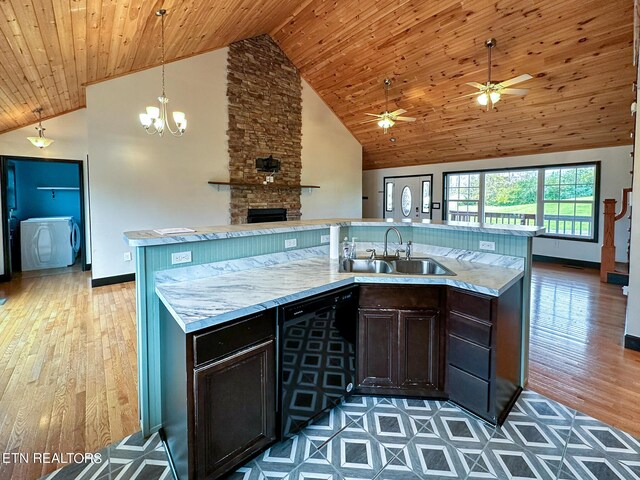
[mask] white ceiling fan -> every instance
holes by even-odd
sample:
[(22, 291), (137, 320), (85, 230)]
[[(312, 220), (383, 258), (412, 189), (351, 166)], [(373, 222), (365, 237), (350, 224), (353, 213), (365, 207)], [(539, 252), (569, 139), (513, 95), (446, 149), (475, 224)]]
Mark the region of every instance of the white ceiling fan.
[(478, 89), (480, 93), (469, 94), (465, 96), (473, 96), (477, 95), (476, 101), (482, 106), (486, 106), (488, 110), (493, 107), (500, 99), (502, 94), (522, 96), (528, 93), (529, 89), (520, 89), (508, 88), (514, 85), (526, 81), (533, 78), (530, 74), (524, 74), (502, 82), (493, 82), (491, 79), (491, 70), (492, 66), (491, 55), (492, 48), (496, 45), (496, 41), (493, 37), (484, 42), (488, 52), (488, 79), (485, 85), (477, 82), (469, 82), (466, 84)]
[(403, 109), (398, 109), (392, 112), (389, 112), (388, 107), (388, 92), (391, 85), (391, 79), (386, 78), (383, 83), (385, 92), (385, 111), (379, 114), (366, 113), (364, 114), (375, 118), (361, 123), (367, 123), (376, 122), (382, 128), (385, 135), (390, 127), (391, 128), (397, 121), (405, 121), (412, 122), (416, 121), (416, 118), (399, 116), (407, 112)]

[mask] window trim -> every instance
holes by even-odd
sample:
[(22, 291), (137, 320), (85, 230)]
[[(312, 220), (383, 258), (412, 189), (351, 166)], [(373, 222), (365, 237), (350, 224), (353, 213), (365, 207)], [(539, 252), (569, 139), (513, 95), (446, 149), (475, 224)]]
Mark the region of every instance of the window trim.
[[(599, 243), (600, 225), (600, 207), (602, 202), (600, 198), (601, 182), (601, 160), (596, 161), (561, 163), (512, 167), (480, 169), (474, 169), (450, 171), (443, 171), (442, 176), (442, 221), (446, 220), (448, 212), (447, 183), (447, 175), (463, 174), (468, 173), (482, 173), (505, 172), (523, 170), (541, 170), (548, 169), (574, 167), (595, 166), (595, 173), (593, 225), (593, 238), (585, 238), (562, 235), (550, 234), (546, 233), (537, 237), (557, 240), (583, 242), (590, 243)], [(484, 175), (481, 175), (481, 196), (484, 189)], [(539, 189), (544, 187), (544, 182), (538, 182)], [(481, 204), (484, 212), (484, 198)], [(544, 202), (538, 202), (538, 210), (540, 206)], [(539, 195), (542, 192), (538, 192), (538, 198), (544, 198)]]

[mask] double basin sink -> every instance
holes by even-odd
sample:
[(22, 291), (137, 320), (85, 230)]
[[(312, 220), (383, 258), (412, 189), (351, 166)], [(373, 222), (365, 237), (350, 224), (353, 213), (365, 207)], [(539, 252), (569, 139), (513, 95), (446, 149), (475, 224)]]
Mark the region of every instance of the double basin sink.
[(340, 264), (340, 271), (344, 272), (367, 273), (392, 274), (427, 275), (446, 275), (451, 276), (456, 274), (445, 267), (438, 262), (430, 258), (420, 258), (404, 259), (392, 257), (383, 259), (373, 258), (369, 258), (343, 259)]

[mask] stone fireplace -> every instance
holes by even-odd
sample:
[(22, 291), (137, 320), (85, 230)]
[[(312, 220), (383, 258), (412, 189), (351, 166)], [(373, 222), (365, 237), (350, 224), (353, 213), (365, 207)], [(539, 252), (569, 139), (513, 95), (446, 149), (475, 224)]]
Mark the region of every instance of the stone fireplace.
[[(299, 220), (301, 213), (300, 191), (301, 169), (302, 87), (299, 72), (274, 41), (267, 34), (230, 44), (228, 58), (228, 82), (227, 93), (229, 104), (229, 123), (228, 130), (230, 183), (241, 182), (244, 186), (231, 186), (230, 220), (232, 224), (248, 223), (248, 209), (286, 209), (286, 220)], [(280, 170), (275, 176), (272, 183), (263, 184), (267, 174), (256, 169), (256, 158), (271, 156), (281, 161)]]

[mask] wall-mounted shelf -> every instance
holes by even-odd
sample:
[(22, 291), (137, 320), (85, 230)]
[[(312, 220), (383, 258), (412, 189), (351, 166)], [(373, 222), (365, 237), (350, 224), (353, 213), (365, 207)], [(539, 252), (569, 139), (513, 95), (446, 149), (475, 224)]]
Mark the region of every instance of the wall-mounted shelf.
[(55, 192), (58, 191), (79, 191), (79, 187), (69, 187), (49, 186), (39, 186), (35, 188), (38, 190), (46, 190), (51, 192), (52, 199), (55, 199)]
[(293, 185), (270, 183), (265, 184), (254, 182), (229, 182), (209, 181), (208, 183), (212, 185), (221, 186), (231, 186), (246, 187), (250, 186), (263, 187), (282, 188), (293, 189), (299, 189), (304, 188), (315, 189), (320, 188), (320, 186), (314, 185)]

